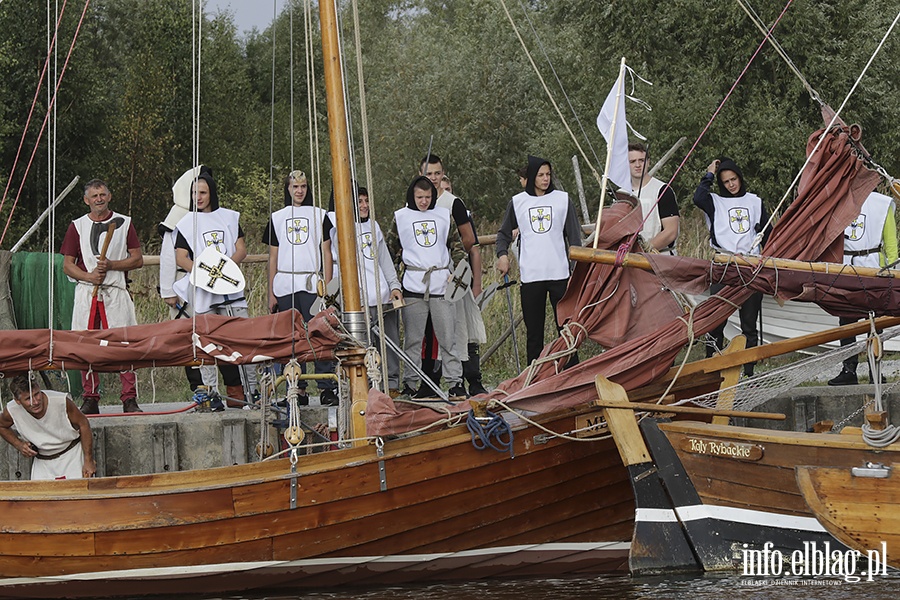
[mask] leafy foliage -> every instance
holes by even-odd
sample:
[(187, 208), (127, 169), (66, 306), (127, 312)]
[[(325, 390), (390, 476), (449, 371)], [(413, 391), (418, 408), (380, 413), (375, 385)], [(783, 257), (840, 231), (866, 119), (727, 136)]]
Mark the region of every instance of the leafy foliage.
[[(361, 121), (351, 1), (340, 2), (345, 73), (357, 178), (369, 187), (384, 224), (399, 204), (428, 146), (443, 158), (456, 189), (484, 223), (497, 220), (518, 183), (514, 173), (529, 152), (550, 159), (564, 188), (574, 191), (571, 157), (578, 152), (530, 64), (503, 9), (504, 2), (563, 115), (596, 170), (601, 171), (606, 148), (593, 120), (614, 81), (621, 57), (653, 86), (636, 82), (634, 93), (652, 106), (650, 113), (629, 103), (629, 122), (647, 137), (657, 158), (683, 135), (688, 141), (660, 172), (670, 178), (723, 99), (727, 100), (674, 181), (684, 213), (690, 214), (690, 197), (698, 176), (712, 158), (728, 154), (743, 167), (749, 184), (773, 209), (802, 165), (807, 137), (822, 122), (816, 102), (769, 43), (750, 61), (763, 37), (737, 3), (573, 0), (368, 0), (359, 3), (362, 65), (365, 77), (368, 124)], [(10, 172), (46, 53), (48, 17), (41, 2), (0, 3), (0, 186), (11, 180), (9, 197), (23, 190), (5, 246), (9, 247), (46, 206), (52, 172), (60, 189), (75, 175), (108, 179), (117, 209), (132, 213), (149, 250), (155, 246), (155, 227), (170, 207), (172, 182), (192, 163), (192, 8), (182, 0), (92, 0), (63, 82), (58, 103), (55, 155), (48, 153), (45, 133), (27, 180), (23, 181), (24, 164)], [(318, 13), (312, 5), (312, 40), (304, 36), (304, 2), (295, 0), (264, 30), (240, 35), (229, 13), (203, 16), (199, 160), (215, 169), (224, 205), (241, 208), (249, 242), (258, 239), (270, 209), (279, 207), (281, 177), (292, 168), (306, 170), (320, 199), (327, 199), (331, 182)], [(823, 99), (838, 108), (895, 16), (896, 3), (888, 0), (807, 0), (790, 4), (773, 35)], [(900, 44), (893, 34), (844, 109), (844, 120), (864, 125), (866, 147), (890, 173), (900, 174), (900, 104), (894, 101)], [(85, 2), (72, 0), (62, 20), (59, 47), (61, 66)], [(30, 156), (48, 103), (43, 90), (25, 138), (24, 157)], [(783, 11), (783, 1), (754, 0), (751, 5), (769, 27)], [(58, 210), (61, 224), (84, 211), (77, 191)], [(370, 182), (365, 174), (362, 146), (363, 126), (368, 126), (373, 168)], [(580, 157), (591, 207), (596, 207), (600, 190)], [(306, 46), (311, 47), (315, 76), (307, 80)], [(47, 232), (41, 232), (28, 245), (35, 250), (47, 244)], [(0, 210), (3, 223), (9, 216), (10, 199)]]

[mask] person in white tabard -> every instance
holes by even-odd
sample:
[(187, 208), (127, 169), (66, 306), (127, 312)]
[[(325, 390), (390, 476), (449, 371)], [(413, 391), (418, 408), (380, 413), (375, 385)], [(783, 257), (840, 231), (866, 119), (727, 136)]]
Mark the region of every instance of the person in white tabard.
[[(176, 227), (175, 256), (178, 267), (189, 274), (193, 268), (194, 258), (211, 245), (239, 266), (247, 255), (243, 231), (240, 225), (240, 212), (220, 207), (216, 183), (211, 169), (202, 165), (196, 179), (192, 184), (190, 212), (179, 221)], [(216, 294), (190, 284), (190, 277), (185, 277), (174, 283), (173, 289), (182, 301), (187, 301), (195, 314), (215, 314), (240, 317), (249, 317), (247, 305), (243, 292), (235, 294)], [(218, 364), (226, 387), (228, 406), (234, 408), (244, 407), (248, 393), (255, 397), (257, 386), (256, 371), (250, 367), (241, 369), (231, 364)], [(206, 364), (200, 368), (203, 383), (211, 390), (217, 389), (215, 367)], [(242, 371), (246, 380), (246, 390), (242, 379)]]
[[(370, 321), (374, 327), (378, 324), (377, 309), (380, 304), (383, 308), (384, 334), (400, 348), (399, 312), (392, 309), (392, 301), (403, 301), (402, 288), (382, 231), (378, 223), (370, 218), (369, 197), (367, 188), (360, 186), (357, 190), (358, 219), (356, 223), (357, 249), (360, 270), (359, 281), (363, 302), (368, 308)], [(324, 233), (323, 251), (325, 282), (330, 282), (337, 272), (339, 261), (339, 248), (333, 199), (323, 225)], [(400, 357), (388, 348), (386, 357), (388, 378), (387, 389), (392, 398), (400, 394)], [(376, 289), (376, 276), (378, 285)]]
[[(710, 231), (710, 244), (716, 251), (747, 255), (759, 255), (769, 231), (767, 227), (760, 246), (754, 246), (754, 240), (768, 221), (769, 215), (760, 197), (747, 191), (742, 172), (731, 158), (723, 158), (710, 163), (693, 197), (694, 204), (703, 211)], [(755, 292), (739, 308), (741, 332), (745, 335), (747, 348), (758, 346), (759, 340), (757, 321), (760, 313), (762, 298), (761, 292)], [(710, 333), (711, 339), (707, 344), (706, 352), (707, 358), (724, 347), (724, 336), (725, 320)], [(745, 376), (753, 375), (755, 363), (746, 363), (743, 368)], [(710, 295), (718, 293), (724, 286), (715, 282), (710, 288)], [(717, 180), (719, 193), (711, 193), (712, 180)]]
[(628, 145), (628, 158), (633, 194), (637, 196), (641, 203), (644, 224), (640, 234), (643, 239), (660, 254), (675, 254), (675, 245), (679, 230), (680, 219), (677, 200), (673, 190), (663, 182), (648, 175), (648, 152), (643, 144), (636, 143)]
[(31, 480), (77, 479), (93, 477), (97, 471), (92, 452), (92, 435), (88, 420), (66, 393), (53, 391), (42, 391), (35, 376), (26, 374), (11, 378), (8, 389), (15, 400), (7, 403), (0, 415), (0, 436), (24, 456), (33, 458)]
[[(170, 319), (189, 318), (191, 314), (188, 309), (187, 301), (180, 300), (174, 290), (174, 283), (188, 274), (177, 267), (175, 255), (175, 229), (180, 220), (190, 211), (190, 189), (194, 179), (199, 172), (200, 167), (187, 170), (172, 187), (173, 197), (173, 205), (166, 217), (158, 226), (157, 231), (161, 237), (159, 272), (159, 291), (162, 299), (168, 307)], [(191, 389), (194, 392), (203, 382), (199, 369), (189, 366), (183, 367)]]
[[(898, 258), (898, 248), (895, 215), (895, 203), (891, 197), (877, 192), (872, 192), (863, 203), (860, 213), (845, 230), (843, 263), (851, 266), (880, 268), (894, 263)], [(841, 372), (827, 383), (833, 386), (858, 384), (857, 369), (860, 355), (854, 354), (843, 361)], [(856, 337), (840, 339), (841, 346), (855, 344)], [(840, 316), (839, 321), (840, 325), (847, 325), (858, 320)], [(870, 383), (874, 383), (873, 374), (869, 372)]]
[(556, 319), (556, 306), (564, 294), (568, 283), (571, 267), (568, 257), (568, 246), (582, 244), (581, 232), (575, 209), (567, 193), (556, 189), (552, 181), (552, 166), (549, 161), (529, 155), (525, 191), (512, 197), (497, 235), (497, 269), (503, 277), (510, 271), (508, 254), (514, 228), (518, 228), (520, 235), (520, 256), (519, 265), (521, 285), (520, 289), (522, 309), (526, 330), (528, 364), (538, 358), (544, 346), (544, 331), (546, 304), (548, 296)]
[[(456, 304), (458, 328), (456, 328), (458, 349), (462, 362), (464, 379), (468, 386), (468, 395), (472, 396), (487, 393), (483, 385), (480, 364), (480, 350), (479, 345), (486, 342), (486, 333), (481, 313), (473, 299), (482, 292), (482, 260), (472, 215), (462, 200), (453, 194), (452, 185), (444, 169), (442, 160), (437, 154), (429, 154), (420, 163), (420, 174), (428, 178), (438, 191), (437, 206), (446, 208), (452, 212), (460, 204), (469, 216), (469, 221), (458, 227), (462, 249), (468, 259), (472, 274), (472, 283), (470, 288)], [(423, 365), (423, 370), (427, 373), (435, 372), (435, 378), (439, 380), (440, 368), (433, 368), (433, 352), (429, 351), (430, 343), (433, 339), (433, 328), (430, 322), (426, 325)]]
[[(455, 333), (456, 308), (443, 297), (453, 270), (448, 241), (453, 223), (458, 227), (470, 221), (463, 204), (454, 204), (453, 211), (437, 206), (437, 190), (427, 177), (418, 176), (408, 188), (406, 206), (395, 212), (392, 239), (396, 245), (394, 255), (400, 259), (404, 268), (402, 280), (403, 295), (408, 300), (402, 311), (404, 330), (404, 350), (415, 368), (421, 368), (421, 353), (426, 323), (430, 314), (443, 359), (443, 375), (449, 387), (448, 394), (451, 400), (465, 399), (466, 393), (462, 383), (462, 366)], [(419, 382), (418, 374), (406, 369), (403, 376), (404, 387), (401, 396), (432, 397), (427, 385)]]
[[(140, 243), (130, 217), (112, 211), (109, 207), (112, 198), (107, 184), (99, 179), (93, 179), (84, 185), (84, 200), (91, 212), (71, 222), (60, 250), (64, 257), (63, 269), (68, 278), (76, 283), (72, 320), (72, 330), (104, 329), (137, 325), (137, 321), (133, 302), (127, 288), (126, 272), (142, 267), (143, 259)], [(100, 380), (95, 371), (82, 371), (83, 399), (81, 410), (86, 414), (99, 414)], [(142, 412), (137, 402), (136, 376), (134, 372), (120, 372), (122, 412)], [(100, 258), (111, 223), (115, 226), (104, 259)], [(96, 287), (97, 291), (96, 300), (93, 293)]]
[[(307, 322), (312, 318), (311, 308), (317, 297), (317, 284), (322, 277), (322, 259), (323, 223), (326, 211), (320, 207), (314, 206), (313, 197), (306, 174), (299, 170), (294, 170), (285, 177), (283, 192), (284, 207), (272, 213), (261, 240), (269, 246), (268, 291), (268, 306), (273, 313), (293, 309), (298, 310)], [(333, 379), (320, 379), (316, 381), (321, 405), (329, 406), (337, 405), (339, 401), (336, 383)], [(336, 367), (334, 361), (319, 361), (314, 362), (315, 374), (334, 374)], [(306, 380), (300, 380), (300, 404), (308, 404)], [(301, 365), (301, 369), (305, 374), (305, 365)]]

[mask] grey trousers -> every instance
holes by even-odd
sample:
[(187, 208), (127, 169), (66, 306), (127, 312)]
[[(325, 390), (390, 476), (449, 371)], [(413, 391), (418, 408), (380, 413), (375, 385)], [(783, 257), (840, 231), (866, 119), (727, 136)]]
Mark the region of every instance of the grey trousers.
[[(400, 375), (400, 358), (392, 349), (386, 348), (386, 355), (388, 376), (387, 387), (389, 388), (399, 389)], [(399, 310), (384, 313), (384, 334), (400, 348)], [(369, 308), (369, 318), (373, 326), (377, 326), (378, 322), (377, 307), (373, 306)], [(384, 308), (385, 312), (393, 307), (385, 304)]]
[[(435, 333), (442, 353), (443, 374), (450, 388), (462, 383), (462, 366), (459, 350), (456, 343), (455, 322), (457, 315), (456, 307), (442, 298), (432, 296), (426, 301), (421, 298), (408, 298), (406, 306), (402, 309), (404, 330), (404, 350), (415, 366), (421, 367), (421, 352), (427, 318), (430, 313)], [(404, 372), (403, 383), (415, 389), (419, 383), (418, 374)]]

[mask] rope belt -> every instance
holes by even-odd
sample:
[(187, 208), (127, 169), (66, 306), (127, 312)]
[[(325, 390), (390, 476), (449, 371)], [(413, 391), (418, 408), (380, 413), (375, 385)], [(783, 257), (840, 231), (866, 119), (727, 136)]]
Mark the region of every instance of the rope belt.
[(277, 273), (282, 274), (294, 276), (297, 275), (306, 275), (306, 286), (312, 289), (315, 294), (316, 288), (315, 281), (314, 277), (318, 277), (319, 273), (318, 271), (290, 271), (278, 270)]
[(426, 269), (405, 263), (404, 264), (407, 271), (412, 271), (423, 272), (423, 283), (425, 288), (424, 297), (425, 302), (430, 299), (430, 281), (432, 273), (437, 270), (445, 270), (450, 271), (450, 265), (444, 266), (433, 266)]
[(66, 448), (61, 451), (51, 455), (46, 455), (38, 454), (33, 458), (44, 460), (52, 460), (58, 458), (66, 453), (78, 445), (79, 445), (81, 440), (79, 435), (79, 437), (74, 439), (70, 443)]

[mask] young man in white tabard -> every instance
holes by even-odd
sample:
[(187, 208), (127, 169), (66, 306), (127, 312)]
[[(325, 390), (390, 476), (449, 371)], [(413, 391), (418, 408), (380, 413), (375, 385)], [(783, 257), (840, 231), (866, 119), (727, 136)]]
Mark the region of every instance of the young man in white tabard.
[(648, 153), (644, 144), (636, 143), (628, 145), (628, 158), (633, 194), (638, 197), (641, 203), (644, 224), (640, 236), (653, 248), (661, 254), (674, 254), (676, 241), (679, 231), (679, 211), (676, 197), (672, 189), (659, 179), (649, 176)]

